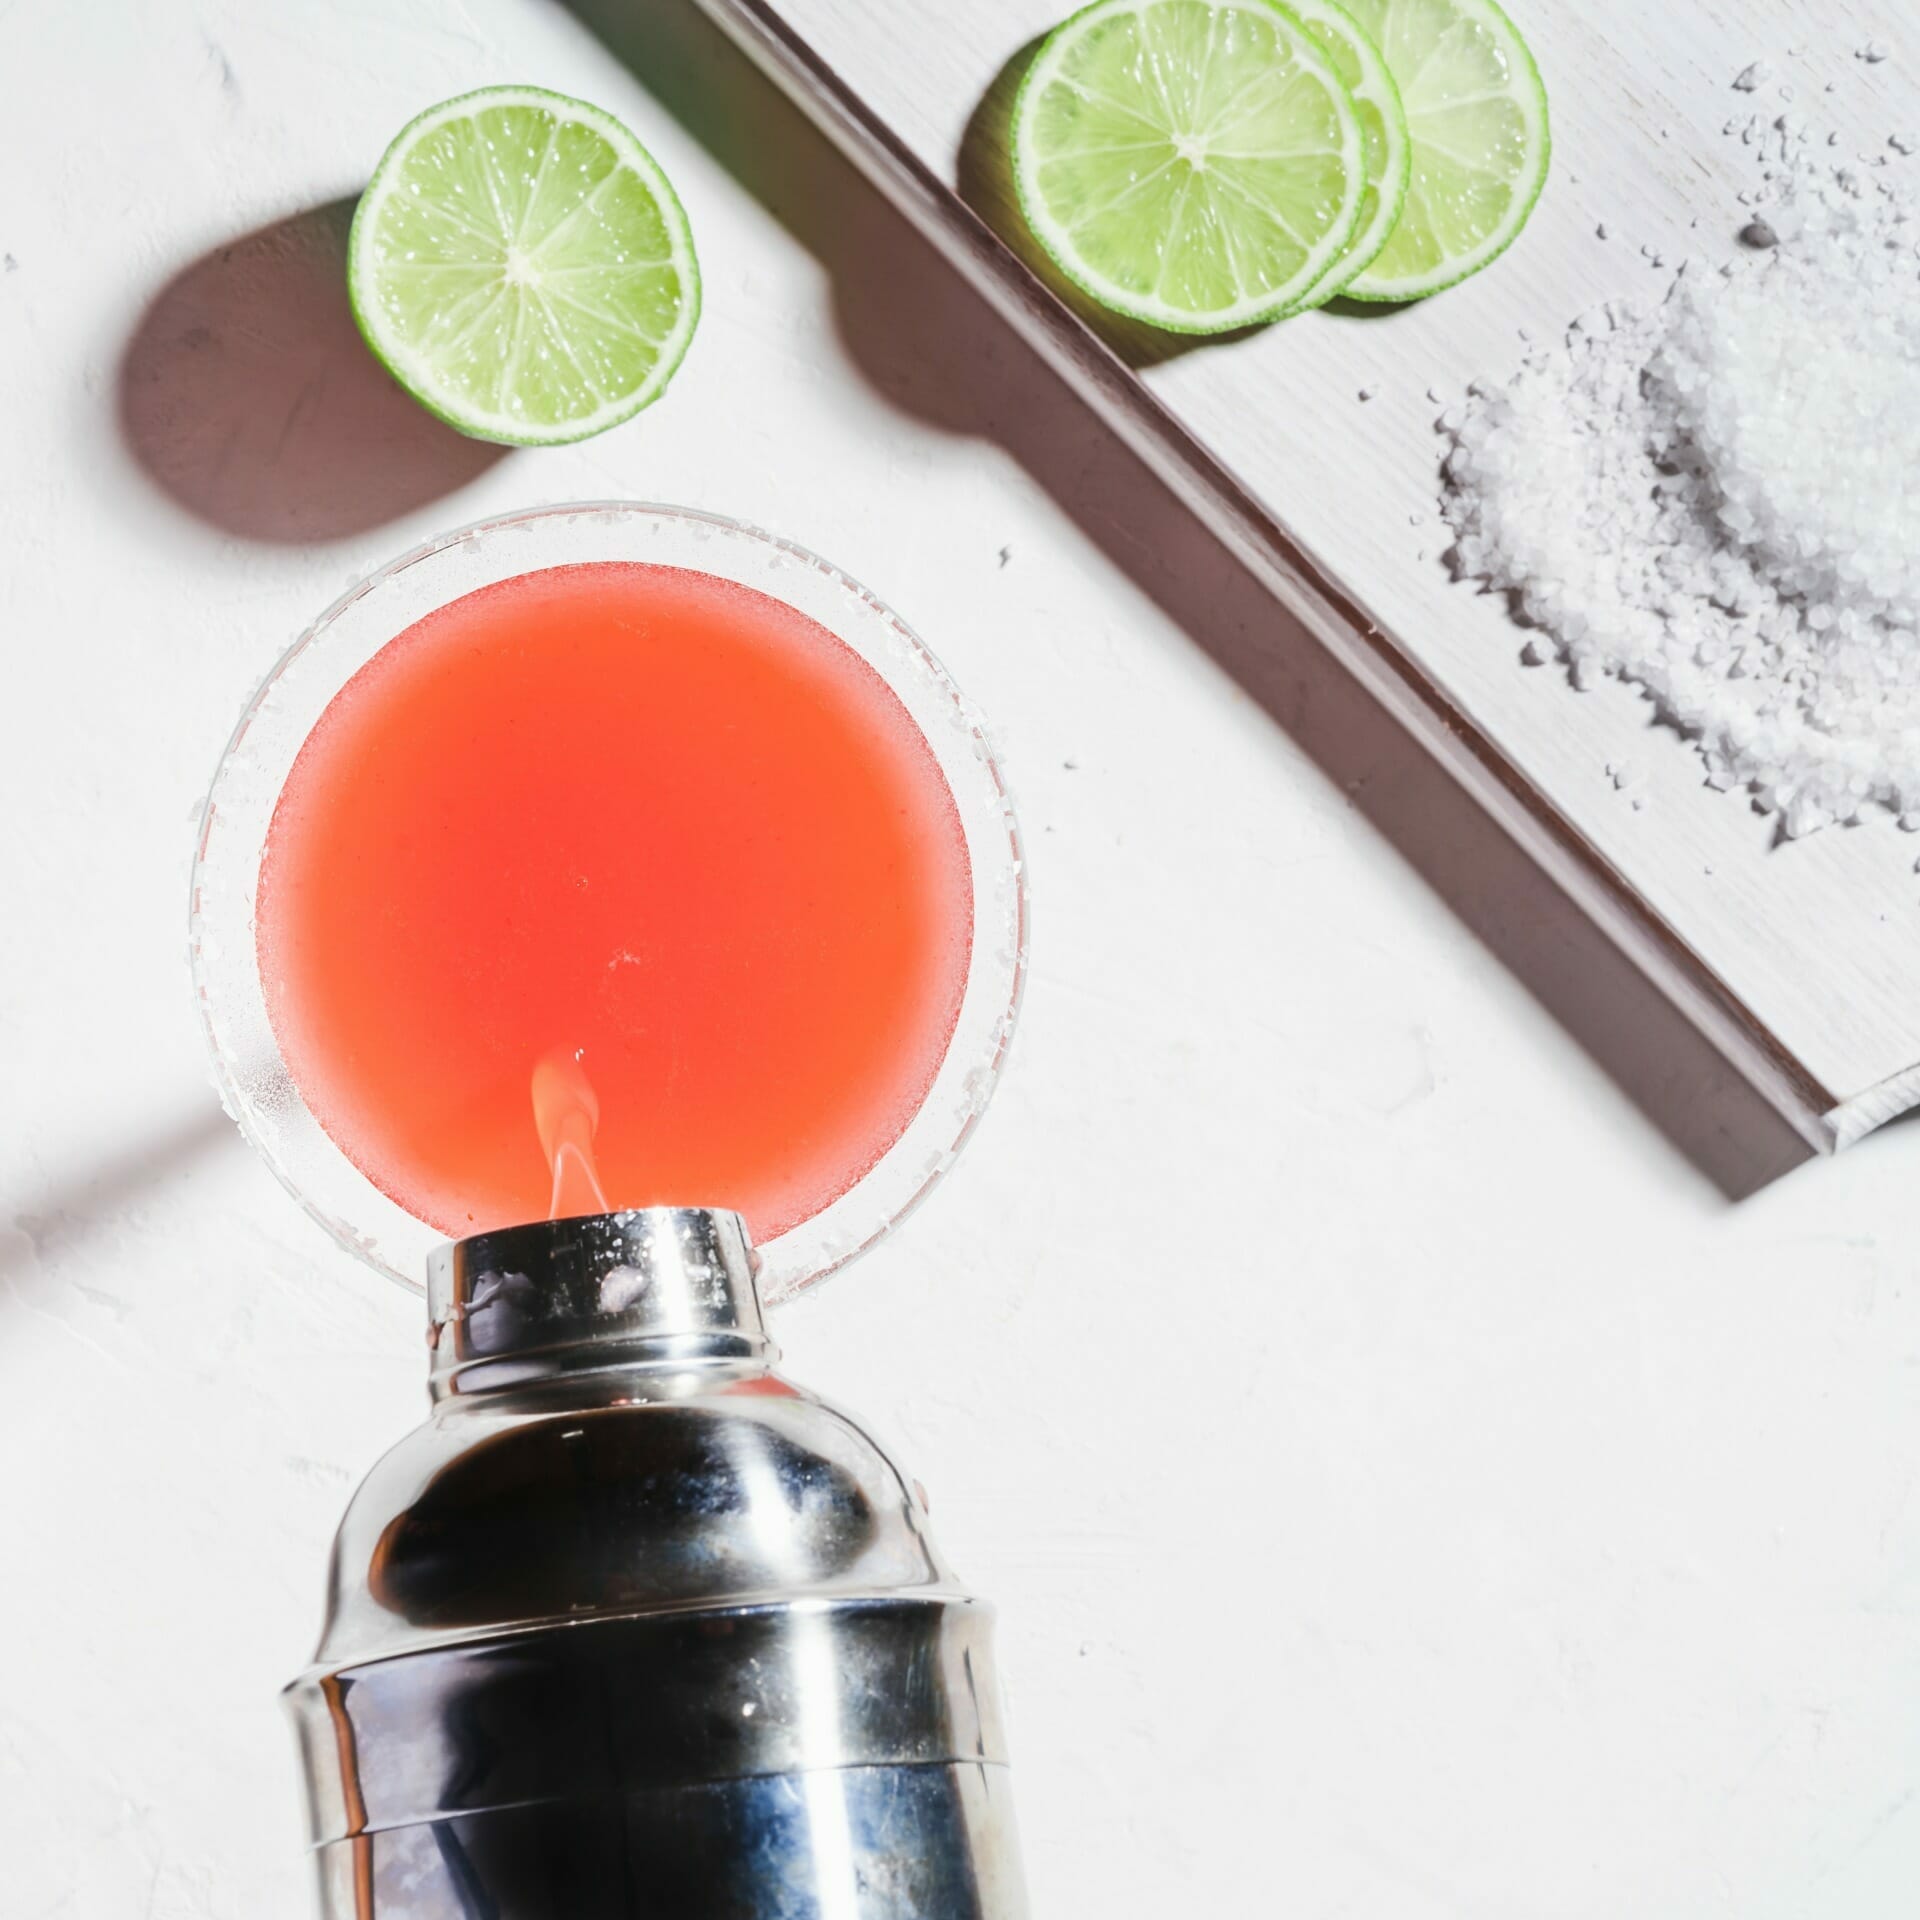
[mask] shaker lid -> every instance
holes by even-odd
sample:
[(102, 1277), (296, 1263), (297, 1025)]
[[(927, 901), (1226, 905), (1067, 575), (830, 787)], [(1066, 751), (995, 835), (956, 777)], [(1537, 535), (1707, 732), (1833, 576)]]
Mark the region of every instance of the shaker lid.
[(432, 1269), (435, 1415), (381, 1459), (353, 1499), (338, 1535), (318, 1670), (328, 1671), (563, 1623), (725, 1616), (772, 1607), (958, 1601), (964, 1596), (936, 1549), (918, 1488), (862, 1425), (775, 1373), (755, 1296), (751, 1254), (739, 1219), (718, 1209), (658, 1209), (509, 1228), (448, 1247)]
[(718, 1208), (661, 1206), (517, 1225), (466, 1238), (435, 1249), (428, 1262), (433, 1397), (518, 1384), (554, 1374), (633, 1364), (637, 1359), (746, 1358), (771, 1352), (755, 1284), (756, 1260), (740, 1215)]

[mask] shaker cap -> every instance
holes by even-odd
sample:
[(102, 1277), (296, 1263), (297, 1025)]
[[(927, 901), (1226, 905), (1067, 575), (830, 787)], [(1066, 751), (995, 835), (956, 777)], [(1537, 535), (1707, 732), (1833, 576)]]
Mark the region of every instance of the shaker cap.
[(642, 1359), (772, 1357), (755, 1283), (757, 1262), (740, 1215), (718, 1208), (659, 1206), (511, 1226), (447, 1243), (427, 1263), (433, 1397), (529, 1382), (561, 1372), (594, 1371)]

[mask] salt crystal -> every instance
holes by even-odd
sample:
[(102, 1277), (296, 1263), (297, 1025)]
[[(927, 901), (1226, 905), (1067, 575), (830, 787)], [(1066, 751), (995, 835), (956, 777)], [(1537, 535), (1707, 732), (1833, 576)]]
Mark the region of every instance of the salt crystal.
[(1877, 64), (1890, 58), (1890, 50), (1885, 43), (1875, 39), (1871, 39), (1856, 51), (1855, 58), (1870, 64)]
[(1744, 68), (1733, 80), (1732, 85), (1735, 90), (1750, 93), (1756, 91), (1771, 78), (1772, 69), (1765, 61), (1756, 61)]
[[(1582, 317), (1503, 385), (1477, 380), (1468, 403), (1441, 416), (1455, 569), (1513, 596), (1532, 624), (1524, 659), (1562, 659), (1576, 687), (1614, 676), (1635, 685), (1701, 752), (1710, 788), (1748, 789), (1789, 838), (1883, 809), (1920, 831), (1920, 552), (1909, 531), (1920, 448), (1920, 322), (1910, 210), (1882, 179), (1848, 172), (1794, 144), (1770, 170), (1771, 193), (1744, 232), (1757, 251), (1713, 274), (1680, 276), (1648, 314), (1620, 301)], [(1636, 776), (1624, 762), (1606, 770), (1618, 789)]]

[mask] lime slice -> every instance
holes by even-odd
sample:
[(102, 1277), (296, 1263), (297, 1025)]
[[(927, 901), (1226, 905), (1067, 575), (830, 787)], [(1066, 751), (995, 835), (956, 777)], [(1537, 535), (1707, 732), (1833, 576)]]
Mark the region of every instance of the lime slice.
[(1333, 0), (1286, 0), (1287, 5), (1326, 53), (1353, 98), (1362, 125), (1366, 170), (1366, 185), (1354, 238), (1348, 248), (1299, 305), (1316, 308), (1340, 293), (1384, 248), (1402, 209), (1410, 172), (1411, 146), (1398, 89), (1379, 49), (1343, 5)]
[(1375, 301), (1411, 301), (1443, 289), (1478, 271), (1507, 248), (1524, 225), (1547, 178), (1550, 144), (1546, 95), (1537, 68), (1522, 38), (1494, 0), (1346, 0), (1351, 11), (1376, 41), (1398, 85), (1412, 144), (1412, 173), (1401, 217), (1380, 255), (1344, 289), (1351, 298)]
[(1360, 216), (1366, 181), (1362, 122), (1331, 61), (1293, 15), (1268, 0), (1098, 0), (1055, 30), (1037, 54), (1016, 98), (1010, 129), (1014, 178), (1025, 219), (1062, 271), (1101, 304), (1153, 326), (1209, 334), (1280, 316), (1306, 294), (1343, 253)]
[(535, 87), (489, 88), (444, 102), (413, 120), (390, 145), (359, 204), (348, 245), (349, 292), (358, 324), (373, 351), (414, 398), (464, 434), (497, 443), (533, 445), (576, 441), (624, 421), (659, 395), (687, 349), (699, 312), (699, 276), (687, 219), (659, 166), (624, 126), (595, 107)]

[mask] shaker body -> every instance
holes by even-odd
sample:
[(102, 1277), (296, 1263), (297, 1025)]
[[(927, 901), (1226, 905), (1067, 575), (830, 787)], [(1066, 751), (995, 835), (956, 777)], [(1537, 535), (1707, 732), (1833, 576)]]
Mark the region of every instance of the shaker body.
[(934, 1547), (916, 1489), (861, 1427), (773, 1372), (738, 1222), (705, 1210), (654, 1210), (485, 1235), (434, 1280), (436, 1415), (380, 1462), (354, 1499), (336, 1542), (327, 1628), (316, 1665), (287, 1691), (302, 1751), (323, 1920), (1027, 1920), (991, 1649), (992, 1611), (959, 1588)]

